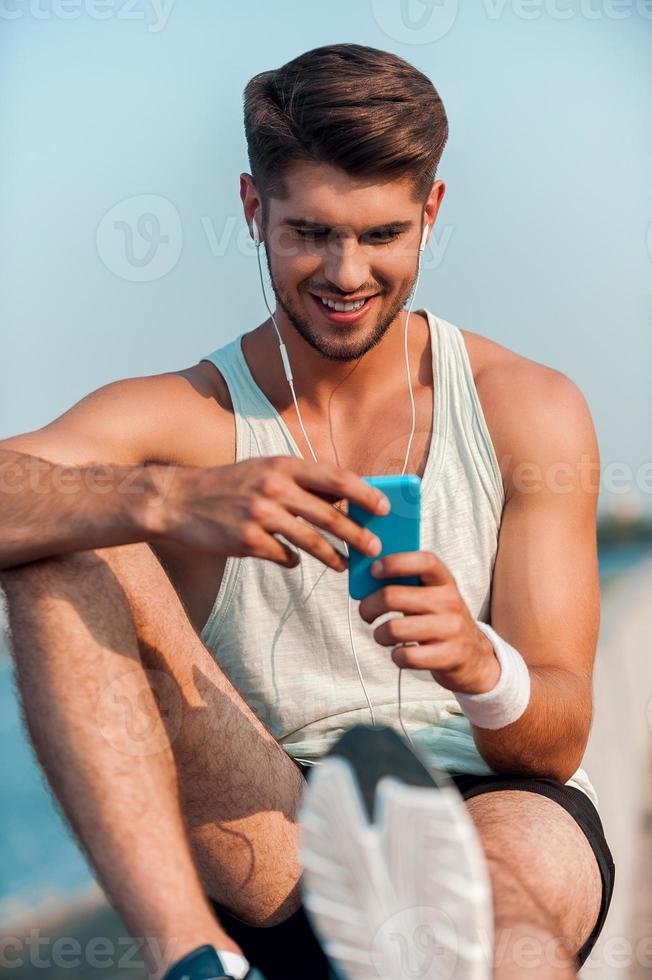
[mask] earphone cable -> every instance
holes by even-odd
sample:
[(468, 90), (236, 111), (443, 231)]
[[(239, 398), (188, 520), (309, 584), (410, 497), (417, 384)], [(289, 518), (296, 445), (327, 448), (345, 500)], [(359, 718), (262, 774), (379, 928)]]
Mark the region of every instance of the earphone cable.
[[(287, 351), (274, 315), (267, 298), (260, 254), (260, 242), (256, 242), (257, 262), (263, 298), (279, 340), (280, 350), (287, 380), (289, 384), (297, 416), (302, 432), (315, 462), (318, 460), (304, 426), (295, 392), (291, 367)], [(418, 253), (417, 272), (409, 300), (404, 331), (404, 346), (406, 370), (412, 413), (412, 425), (401, 475), (405, 474), (416, 426), (416, 411), (409, 366), (408, 335), (409, 320), (420, 277), (422, 252), (421, 247)], [(353, 636), (351, 613), (351, 597), (347, 594), (348, 626), (351, 646), (360, 682), (370, 714), (372, 725), (376, 726), (375, 714), (363, 677)], [(405, 726), (402, 716), (402, 667), (398, 668), (398, 720), (406, 739), (413, 745), (412, 740)], [(342, 541), (347, 557), (350, 555), (346, 542)]]

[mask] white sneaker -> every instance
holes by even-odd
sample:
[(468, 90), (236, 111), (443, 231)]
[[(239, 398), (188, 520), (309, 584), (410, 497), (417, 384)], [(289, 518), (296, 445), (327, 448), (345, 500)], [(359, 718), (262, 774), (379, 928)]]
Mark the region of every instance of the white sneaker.
[(303, 904), (327, 955), (348, 980), (489, 980), (493, 940), (493, 920), (490, 884), (482, 847), (459, 791), (447, 775), (426, 766), (396, 730), (358, 725), (348, 731), (311, 772), (300, 809)]

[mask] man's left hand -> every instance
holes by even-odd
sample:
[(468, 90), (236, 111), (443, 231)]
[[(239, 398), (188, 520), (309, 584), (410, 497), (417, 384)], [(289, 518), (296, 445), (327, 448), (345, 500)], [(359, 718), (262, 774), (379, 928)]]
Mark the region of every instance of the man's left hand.
[[(439, 684), (451, 691), (472, 694), (487, 692), (494, 688), (500, 675), (500, 666), (490, 641), (477, 626), (460, 594), (454, 576), (434, 552), (419, 551), (392, 554), (377, 560), (371, 567), (373, 575), (379, 560), (383, 565), (377, 577), (387, 578), (419, 575), (421, 586), (394, 584), (383, 586), (360, 602), (359, 613), (368, 624), (387, 612), (403, 612), (403, 617), (393, 617), (376, 628), (373, 635), (378, 645), (394, 647), (391, 658), (399, 667), (428, 670)], [(419, 646), (404, 646), (416, 642)]]

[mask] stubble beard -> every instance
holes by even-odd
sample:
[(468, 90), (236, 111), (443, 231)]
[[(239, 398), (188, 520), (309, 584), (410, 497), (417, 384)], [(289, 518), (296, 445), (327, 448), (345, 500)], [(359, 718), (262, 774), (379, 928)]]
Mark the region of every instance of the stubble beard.
[[(310, 319), (297, 310), (290, 299), (279, 287), (273, 275), (267, 251), (265, 250), (268, 271), (273, 290), (278, 304), (282, 309), (288, 319), (300, 335), (313, 349), (329, 360), (348, 362), (360, 359), (380, 342), (409, 299), (416, 281), (416, 272), (409, 283), (403, 283), (398, 295), (389, 310), (379, 318), (368, 335), (355, 342), (344, 336), (341, 343), (333, 343), (328, 337), (324, 337), (314, 326)], [(344, 325), (342, 329), (343, 334), (347, 331)]]

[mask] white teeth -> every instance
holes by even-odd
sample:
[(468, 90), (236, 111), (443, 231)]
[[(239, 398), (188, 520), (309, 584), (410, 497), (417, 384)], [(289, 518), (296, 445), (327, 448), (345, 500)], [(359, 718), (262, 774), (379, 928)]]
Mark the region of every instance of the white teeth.
[(336, 302), (320, 297), (323, 304), (332, 309), (339, 312), (347, 312), (356, 310), (362, 307), (366, 301), (365, 299), (357, 302), (341, 303), (343, 302)]

